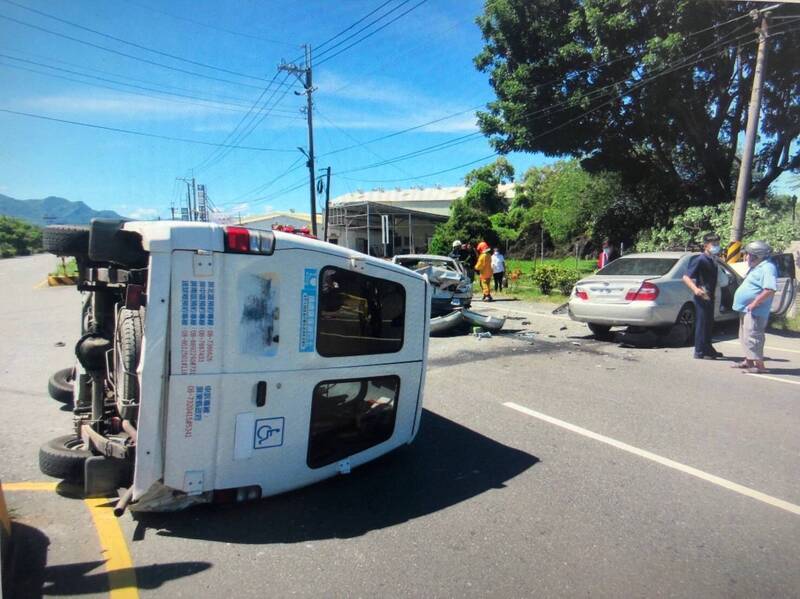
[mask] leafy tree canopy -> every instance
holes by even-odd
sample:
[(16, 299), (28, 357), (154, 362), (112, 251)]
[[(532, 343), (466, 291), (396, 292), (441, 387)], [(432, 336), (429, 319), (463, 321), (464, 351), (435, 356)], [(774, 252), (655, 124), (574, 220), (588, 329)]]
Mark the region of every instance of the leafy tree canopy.
[(452, 251), (452, 241), (457, 240), (474, 243), (483, 240), (493, 246), (497, 244), (499, 239), (487, 214), (468, 205), (464, 198), (451, 203), (451, 214), (448, 220), (437, 227), (430, 244), (430, 251), (435, 254), (446, 255)]
[(543, 227), (555, 245), (565, 248), (577, 242), (582, 244), (602, 236), (619, 237), (604, 227), (598, 227), (599, 223), (614, 221), (614, 210), (619, 199), (625, 196), (617, 176), (609, 173), (590, 173), (583, 169), (575, 159), (540, 168), (531, 168), (526, 172), (522, 183), (517, 189), (508, 218), (522, 230), (535, 224)]
[[(756, 36), (752, 19), (747, 14), (753, 9), (764, 9), (760, 3), (669, 0), (486, 0), (484, 13), (477, 20), (487, 44), (475, 60), (478, 69), (489, 74), (497, 99), (478, 115), (481, 128), (498, 151), (542, 152), (550, 156), (575, 156), (590, 170), (619, 172), (627, 189), (646, 199), (647, 207), (633, 206), (647, 222), (665, 222), (678, 209), (695, 204), (713, 204), (733, 199), (738, 165), (735, 146), (745, 124), (755, 60)], [(800, 133), (800, 63), (797, 59), (800, 30), (789, 21), (776, 19), (772, 23), (754, 184), (750, 195), (761, 196), (780, 173), (800, 170), (800, 144), (793, 143)], [(784, 3), (773, 16), (800, 15), (800, 7)]]
[(6, 216), (0, 216), (0, 257), (4, 258), (22, 255), (28, 255), (41, 249), (41, 240), (42, 236), (41, 229), (35, 226), (29, 224), (22, 220)]

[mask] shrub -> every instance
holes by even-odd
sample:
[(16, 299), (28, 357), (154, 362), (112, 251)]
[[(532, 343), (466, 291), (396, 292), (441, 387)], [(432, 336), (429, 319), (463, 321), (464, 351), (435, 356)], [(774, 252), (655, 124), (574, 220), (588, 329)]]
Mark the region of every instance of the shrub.
[(581, 276), (579, 272), (573, 269), (554, 264), (546, 264), (537, 267), (531, 274), (532, 281), (539, 287), (542, 294), (549, 295), (553, 289), (557, 289), (561, 293), (569, 296), (575, 283), (579, 280)]

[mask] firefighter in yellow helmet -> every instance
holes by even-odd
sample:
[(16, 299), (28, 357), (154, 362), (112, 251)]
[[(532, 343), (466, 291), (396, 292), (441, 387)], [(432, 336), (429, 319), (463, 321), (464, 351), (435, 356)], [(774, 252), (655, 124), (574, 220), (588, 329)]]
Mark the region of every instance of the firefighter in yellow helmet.
[(493, 271), (491, 261), (491, 249), (486, 242), (481, 242), (478, 246), (480, 254), (475, 266), (475, 269), (479, 276), (481, 289), (483, 296), (483, 301), (493, 301), (490, 284), (493, 277)]

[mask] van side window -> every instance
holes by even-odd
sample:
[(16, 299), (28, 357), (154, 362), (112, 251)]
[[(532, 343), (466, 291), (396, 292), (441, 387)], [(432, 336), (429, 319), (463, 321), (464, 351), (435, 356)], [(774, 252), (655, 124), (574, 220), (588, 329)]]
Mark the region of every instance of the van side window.
[(310, 468), (319, 468), (370, 448), (391, 438), (394, 430), (400, 381), (398, 376), (384, 376), (379, 377), (320, 382), (313, 391), (307, 463)]
[(316, 348), (319, 354), (325, 357), (336, 357), (375, 354), (392, 353), (400, 351), (403, 345), (405, 304), (405, 289), (401, 284), (334, 267), (326, 267), (321, 271), (319, 287), (320, 296), (318, 314)]

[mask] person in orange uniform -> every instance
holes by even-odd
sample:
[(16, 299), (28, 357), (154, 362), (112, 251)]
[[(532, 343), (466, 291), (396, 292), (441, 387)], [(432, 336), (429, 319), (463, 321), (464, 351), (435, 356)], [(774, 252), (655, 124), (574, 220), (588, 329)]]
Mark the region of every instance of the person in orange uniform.
[(479, 257), (475, 265), (475, 269), (479, 276), (481, 289), (483, 296), (483, 301), (493, 301), (490, 284), (493, 276), (493, 271), (491, 261), (491, 248), (484, 240), (478, 244), (477, 249), (479, 253)]

